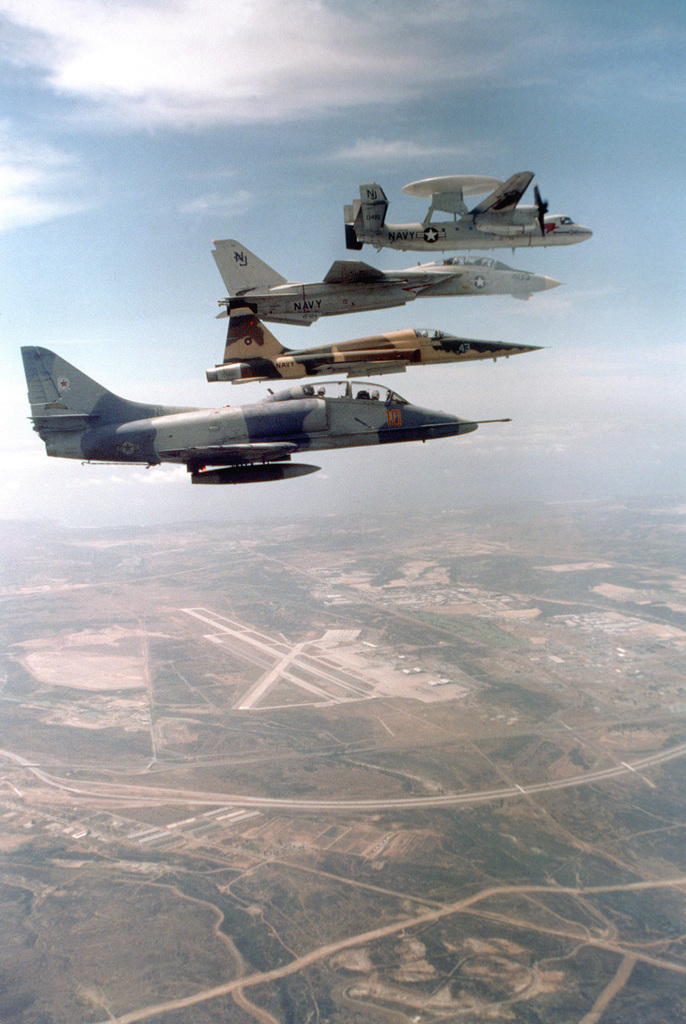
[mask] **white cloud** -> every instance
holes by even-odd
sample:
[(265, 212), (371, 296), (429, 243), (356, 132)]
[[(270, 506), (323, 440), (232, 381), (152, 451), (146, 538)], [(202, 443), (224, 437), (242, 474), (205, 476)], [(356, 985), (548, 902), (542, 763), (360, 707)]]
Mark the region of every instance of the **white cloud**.
[(255, 204), (255, 198), (248, 190), (240, 190), (227, 194), (215, 191), (201, 195), (180, 207), (180, 213), (213, 216), (233, 216), (246, 212)]
[(84, 209), (87, 203), (74, 198), (74, 190), (82, 184), (83, 171), (77, 159), (71, 155), (48, 145), (19, 137), (9, 121), (0, 121), (0, 232), (35, 224)]
[[(475, 149), (473, 145), (458, 146), (420, 145), (410, 140), (385, 140), (381, 138), (358, 139), (349, 146), (333, 153), (327, 159), (339, 161), (363, 161), (393, 164), (397, 162), (415, 158), (423, 160), (444, 157), (472, 160), (475, 158)], [(485, 146), (480, 155), (485, 155)]]
[(470, 0), (437, 0), (428, 7), (401, 0), (366, 6), (323, 0), (213, 0), (121, 0), (60, 0), (0, 0), (0, 8), (13, 30), (6, 34), (5, 57), (16, 66), (37, 70), (55, 92), (90, 102), (93, 114), (139, 126), (169, 124), (175, 127), (300, 117), (323, 110), (420, 96), (437, 83), (478, 80), (498, 67), (508, 47), (502, 22), (514, 16), (513, 5), (497, 0), (475, 4)]

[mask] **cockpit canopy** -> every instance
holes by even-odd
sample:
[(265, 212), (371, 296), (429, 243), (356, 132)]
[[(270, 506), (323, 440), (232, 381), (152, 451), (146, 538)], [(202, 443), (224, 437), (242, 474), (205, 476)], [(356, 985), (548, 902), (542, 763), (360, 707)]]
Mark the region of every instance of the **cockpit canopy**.
[(263, 401), (268, 402), (278, 402), (317, 398), (372, 401), (387, 405), (405, 405), (410, 403), (395, 392), (385, 386), (370, 382), (354, 381), (329, 381), (322, 383), (297, 385), (271, 395)]
[(458, 256), (446, 258), (443, 262), (444, 266), (456, 266), (479, 267), (500, 270), (512, 270), (509, 266), (492, 258), (486, 257), (479, 257)]
[(446, 336), (445, 332), (437, 329), (424, 329), (414, 328), (415, 335), (419, 338), (424, 338), (430, 340), (439, 341), (445, 338)]

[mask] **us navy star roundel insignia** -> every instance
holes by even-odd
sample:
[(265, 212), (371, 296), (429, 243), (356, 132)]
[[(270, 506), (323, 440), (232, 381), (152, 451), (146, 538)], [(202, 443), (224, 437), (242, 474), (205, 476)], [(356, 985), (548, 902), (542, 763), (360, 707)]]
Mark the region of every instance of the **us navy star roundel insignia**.
[(478, 289), (484, 289), (486, 282), (484, 276), (478, 276), (474, 278), (474, 287)]
[(439, 234), (435, 228), (431, 227), (425, 230), (423, 234), (424, 240), (428, 243), (434, 243), (438, 240)]

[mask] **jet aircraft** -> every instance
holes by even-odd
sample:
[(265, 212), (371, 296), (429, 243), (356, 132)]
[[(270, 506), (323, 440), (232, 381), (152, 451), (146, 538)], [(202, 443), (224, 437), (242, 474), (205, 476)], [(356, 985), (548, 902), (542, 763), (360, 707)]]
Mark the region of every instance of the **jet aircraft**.
[(22, 351), (34, 428), (45, 443), (47, 455), (88, 461), (154, 465), (166, 462), (185, 464), (193, 484), (232, 484), (282, 479), (313, 473), (321, 467), (290, 462), (291, 454), (338, 448), (433, 439), (460, 435), (476, 430), (479, 422), (503, 422), (507, 420), (473, 421), (413, 406), (393, 391), (370, 384), (341, 381), (315, 389), (314, 385), (295, 386), (270, 396), (257, 404), (209, 409), (144, 404), (120, 398), (51, 351), (41, 347), (23, 347)]
[[(381, 186), (375, 183), (360, 186), (360, 199), (344, 207), (346, 247), (358, 251), (366, 242), (379, 249), (385, 247), (403, 250), (440, 250), (533, 247), (574, 244), (589, 239), (593, 233), (567, 216), (548, 214), (548, 203), (542, 199), (538, 187), (534, 186), (535, 206), (518, 205), (535, 174), (529, 171), (516, 173), (503, 183), (498, 179), (481, 176), (464, 175), (429, 178), (410, 183), (402, 188), (406, 194), (432, 199), (424, 222), (393, 225), (386, 223), (388, 200)], [(481, 194), (492, 189), (485, 198), (470, 210), (465, 202), (464, 196)], [(451, 221), (432, 221), (434, 211), (452, 214)]]
[(289, 282), (236, 239), (214, 241), (213, 256), (228, 292), (228, 298), (219, 301), (226, 310), (218, 316), (228, 316), (234, 308), (246, 305), (263, 321), (309, 325), (320, 317), (403, 305), (419, 297), (510, 294), (519, 299), (528, 299), (532, 293), (555, 287), (561, 283), (552, 278), (515, 269), (489, 258), (454, 257), (441, 262), (434, 262), (386, 273), (358, 260), (335, 260), (322, 282), (315, 283)]
[(495, 359), (537, 350), (537, 346), (462, 338), (432, 329), (406, 329), (300, 350), (286, 349), (247, 306), (236, 306), (230, 314), (223, 363), (205, 371), (209, 382), (228, 381), (235, 384), (273, 379), (296, 379), (344, 372), (348, 377), (371, 373), (380, 374), (405, 371), (408, 365), (471, 361), (485, 359)]

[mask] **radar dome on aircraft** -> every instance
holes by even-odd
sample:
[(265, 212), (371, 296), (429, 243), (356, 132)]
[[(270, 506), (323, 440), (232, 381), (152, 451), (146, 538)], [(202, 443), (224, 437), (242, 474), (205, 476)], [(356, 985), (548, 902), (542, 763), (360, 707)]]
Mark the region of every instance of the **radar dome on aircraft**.
[(454, 175), (428, 178), (409, 183), (402, 188), (403, 192), (414, 197), (427, 198), (438, 195), (460, 193), (464, 195), (475, 195), (484, 194), (493, 190), (502, 184), (501, 180), (493, 177), (480, 175)]
[(491, 192), (502, 184), (500, 179), (479, 175), (453, 175), (423, 179), (413, 182), (403, 187), (402, 191), (411, 196), (431, 199), (431, 211), (435, 210), (456, 214), (463, 214), (468, 211), (463, 196), (468, 195), (478, 195)]

